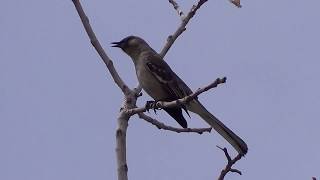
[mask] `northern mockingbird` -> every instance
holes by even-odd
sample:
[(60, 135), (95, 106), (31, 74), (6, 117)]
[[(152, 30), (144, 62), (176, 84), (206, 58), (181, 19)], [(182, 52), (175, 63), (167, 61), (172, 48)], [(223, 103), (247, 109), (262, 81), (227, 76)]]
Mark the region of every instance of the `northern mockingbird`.
[[(129, 36), (118, 42), (113, 42), (113, 47), (121, 48), (126, 54), (130, 56), (135, 66), (136, 74), (139, 82), (144, 91), (152, 97), (156, 101), (173, 101), (184, 97), (192, 93), (191, 89), (175, 74), (166, 62), (162, 59), (158, 53), (154, 50), (141, 38), (134, 36)], [(187, 122), (181, 113), (183, 108), (189, 116), (188, 110), (199, 115), (204, 120), (221, 135), (242, 155), (246, 154), (248, 150), (246, 143), (206, 109), (199, 101), (196, 97), (195, 99), (186, 104), (181, 107), (169, 108), (164, 108), (164, 110), (180, 124), (183, 128), (187, 128)]]

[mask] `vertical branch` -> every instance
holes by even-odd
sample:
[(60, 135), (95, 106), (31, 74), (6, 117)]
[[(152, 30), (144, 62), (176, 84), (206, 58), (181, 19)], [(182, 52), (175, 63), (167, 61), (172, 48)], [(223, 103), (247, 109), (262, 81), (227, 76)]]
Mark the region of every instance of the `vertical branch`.
[(128, 168), (126, 157), (126, 135), (128, 124), (129, 116), (125, 116), (127, 115), (121, 110), (120, 114), (117, 120), (118, 122), (118, 126), (116, 132), (116, 146), (117, 164), (117, 168), (118, 180), (128, 180), (128, 174), (127, 176)]

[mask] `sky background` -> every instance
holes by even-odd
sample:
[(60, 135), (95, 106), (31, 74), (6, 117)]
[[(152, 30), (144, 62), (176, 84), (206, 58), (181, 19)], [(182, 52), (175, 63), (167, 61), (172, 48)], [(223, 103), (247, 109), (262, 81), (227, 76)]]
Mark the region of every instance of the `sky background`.
[[(234, 166), (242, 171), (243, 175), (229, 174), (226, 179), (234, 180), (263, 179), (309, 179), (313, 176), (320, 178), (320, 125), (319, 121), (320, 103), (320, 64), (319, 59), (320, 33), (320, 0), (299, 0), (242, 1), (243, 8), (239, 9), (224, 0), (209, 0), (198, 12), (189, 24), (186, 30), (164, 58), (177, 73), (193, 90), (211, 83), (218, 77), (228, 77), (227, 83), (201, 95), (200, 99), (206, 107), (246, 141), (249, 147), (249, 151), (246, 157)], [(116, 119), (123, 97), (103, 63), (90, 43), (71, 0), (2, 0), (0, 10), (0, 180), (105, 180), (116, 179), (115, 138)], [(214, 132), (210, 134), (178, 134), (160, 130), (134, 116), (129, 123), (127, 142), (129, 174), (129, 179), (172, 180), (193, 180), (216, 179), (226, 162), (223, 152), (215, 146), (228, 147), (231, 153), (235, 154), (230, 145)], [(110, 42), (118, 41), (129, 35), (137, 35), (143, 37), (157, 52), (162, 48), (168, 35), (174, 32), (180, 23), (180, 19), (170, 4), (165, 0), (113, 1), (91, 0), (82, 2), (96, 34), (121, 76), (130, 87), (134, 87), (137, 82), (132, 62), (129, 57), (118, 49), (110, 48)], [(178, 126), (176, 122), (160, 110), (157, 115), (149, 114), (170, 125)], [(187, 119), (190, 127), (208, 127), (205, 123), (193, 114), (191, 119)], [(195, 1), (178, 1), (186, 13)], [(151, 98), (144, 94), (137, 104), (142, 105)]]

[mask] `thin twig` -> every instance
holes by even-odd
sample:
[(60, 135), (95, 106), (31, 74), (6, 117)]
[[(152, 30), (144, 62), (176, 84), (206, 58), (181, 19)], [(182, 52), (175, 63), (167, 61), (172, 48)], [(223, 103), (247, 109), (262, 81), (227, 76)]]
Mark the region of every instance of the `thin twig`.
[(138, 116), (141, 118), (157, 127), (157, 128), (174, 132), (179, 133), (186, 132), (190, 133), (189, 132), (201, 134), (205, 132), (211, 133), (212, 128), (177, 128), (170, 126), (166, 125), (163, 123), (155, 119), (150, 117), (143, 113), (139, 113)]
[(131, 92), (131, 91), (121, 78), (114, 67), (113, 64), (112, 60), (108, 57), (97, 38), (90, 24), (89, 20), (84, 11), (79, 0), (72, 0), (73, 3), (76, 9), (84, 27), (89, 38), (91, 42), (91, 43), (96, 50), (107, 67), (114, 81), (122, 91), (125, 95), (133, 92)]
[(218, 146), (217, 147), (223, 151), (227, 159), (227, 163), (226, 167), (222, 170), (220, 176), (219, 175), (218, 180), (223, 180), (227, 173), (230, 172), (239, 173), (237, 174), (242, 175), (242, 172), (240, 170), (232, 168), (233, 165), (243, 157), (241, 156), (243, 155), (239, 154), (233, 159), (232, 160), (227, 150), (227, 148), (222, 148)]
[(180, 18), (183, 20), (184, 16), (184, 14), (182, 10), (181, 10), (179, 5), (178, 4), (175, 0), (169, 0), (169, 3), (173, 5), (174, 8), (177, 12)]
[[(194, 99), (202, 93), (207, 91), (218, 86), (218, 85), (226, 82), (226, 77), (222, 78), (223, 79), (218, 78), (212, 83), (203, 88), (199, 88), (198, 90), (191, 94), (187, 96), (180, 99), (176, 100), (170, 102), (158, 101), (153, 108), (157, 108), (161, 109), (166, 108), (171, 108), (183, 105), (184, 104), (186, 104)], [(144, 107), (142, 107), (130, 109), (127, 110), (127, 113), (131, 115), (148, 111), (151, 108), (146, 106)]]
[(173, 35), (168, 36), (167, 41), (164, 46), (160, 53), (159, 53), (162, 58), (164, 58), (164, 57), (175, 41), (186, 29), (186, 26), (190, 20), (195, 14), (197, 11), (207, 0), (199, 0), (197, 4), (198, 5), (193, 5), (192, 7), (185, 18), (184, 17), (180, 25), (176, 31)]

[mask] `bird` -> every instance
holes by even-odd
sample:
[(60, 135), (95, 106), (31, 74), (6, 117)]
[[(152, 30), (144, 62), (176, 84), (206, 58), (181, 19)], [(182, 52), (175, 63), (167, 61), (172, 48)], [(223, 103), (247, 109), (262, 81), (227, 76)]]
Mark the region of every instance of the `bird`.
[[(168, 102), (176, 100), (192, 94), (192, 91), (185, 83), (171, 68), (155, 50), (150, 47), (146, 41), (139, 37), (131, 35), (118, 42), (112, 42), (112, 47), (120, 48), (124, 52), (132, 59), (135, 69), (138, 81), (143, 90), (156, 101), (164, 101)], [(188, 110), (198, 115), (222, 136), (227, 141), (234, 147), (237, 152), (243, 156), (248, 152), (248, 145), (237, 135), (219, 120), (204, 107), (197, 98), (195, 98), (187, 103), (178, 107), (170, 108), (162, 108), (184, 128), (188, 128), (187, 122), (182, 113), (182, 109), (189, 115)]]

